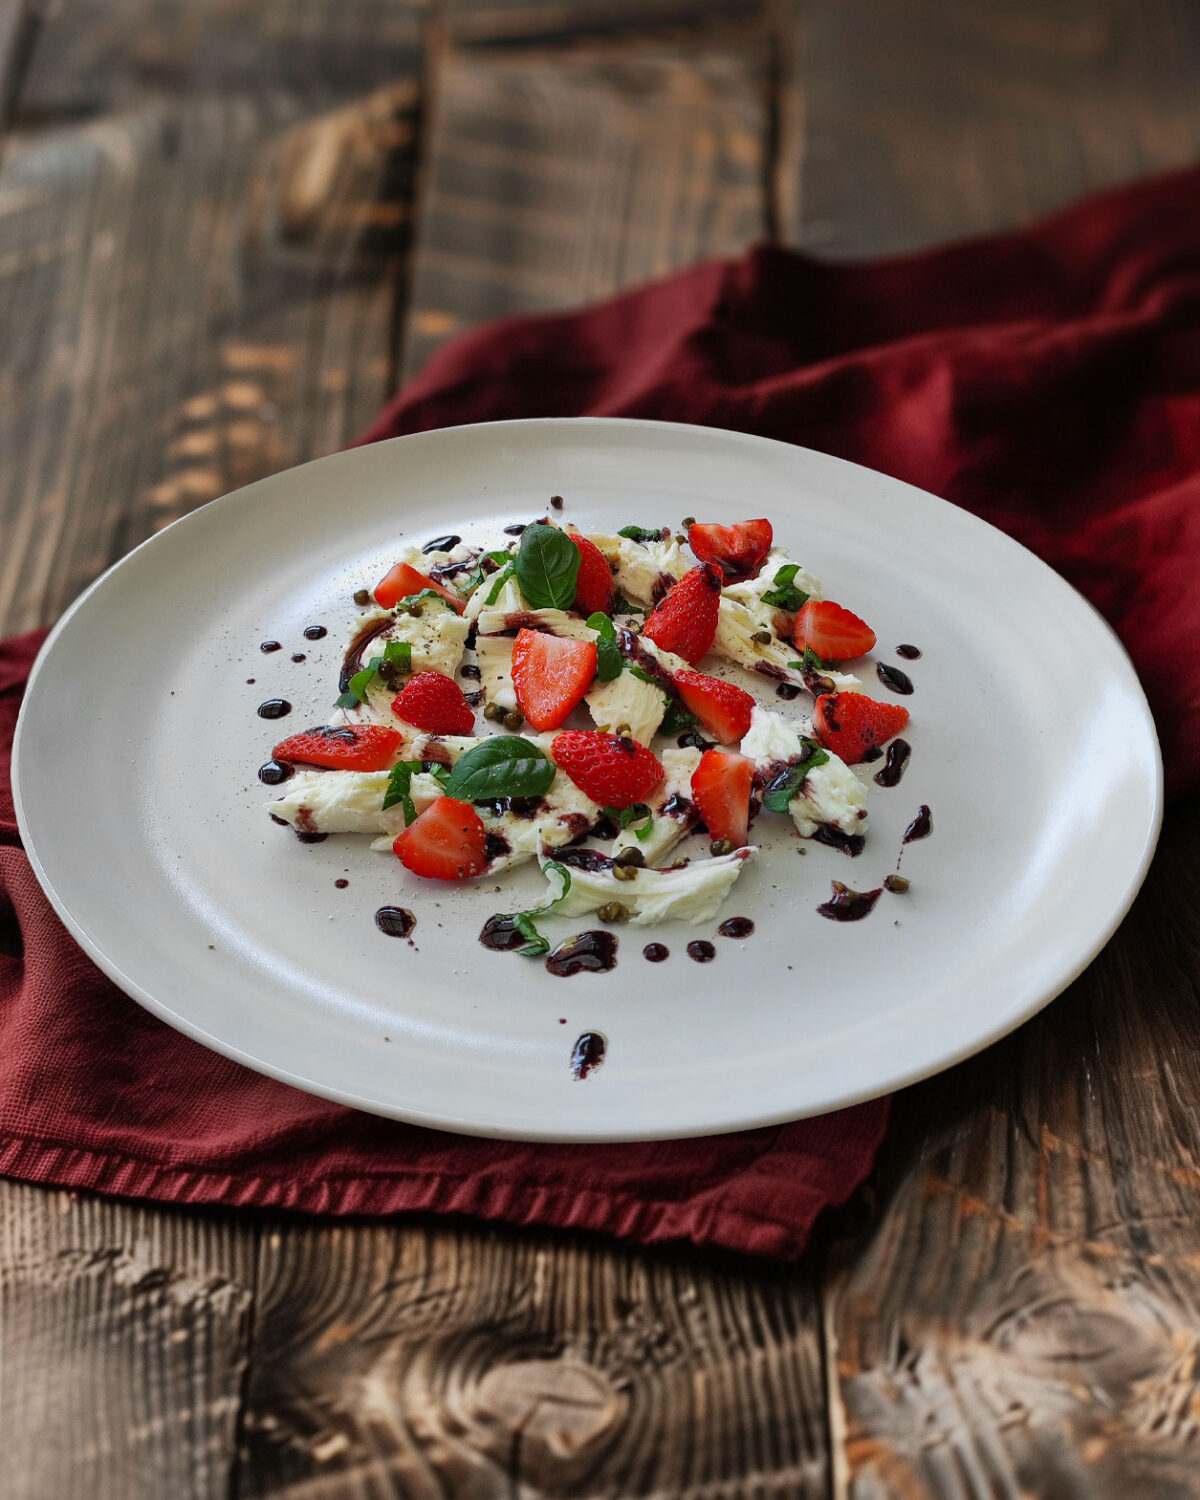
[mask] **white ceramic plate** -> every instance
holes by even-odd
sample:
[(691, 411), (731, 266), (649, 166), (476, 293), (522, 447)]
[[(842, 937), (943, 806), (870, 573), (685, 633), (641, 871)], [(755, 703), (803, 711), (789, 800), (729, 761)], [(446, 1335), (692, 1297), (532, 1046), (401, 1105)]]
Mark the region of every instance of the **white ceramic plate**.
[[(705, 428), (628, 421), (552, 420), (475, 426), (419, 435), (345, 452), (269, 478), (202, 508), (138, 548), (96, 583), (58, 624), (35, 667), (18, 729), (13, 777), (22, 836), (44, 889), (75, 937), (125, 992), (186, 1034), (261, 1071), (355, 1107), (455, 1130), (532, 1139), (619, 1140), (726, 1131), (818, 1113), (904, 1085), (963, 1058), (1014, 1027), (1061, 991), (1112, 934), (1144, 876), (1160, 824), (1161, 762), (1148, 708), (1126, 655), (1093, 609), (1029, 552), (960, 509), (884, 476), (802, 448)], [(785, 819), (759, 819), (762, 847), (720, 915), (750, 915), (757, 929), (745, 942), (716, 937), (717, 960), (702, 967), (684, 949), (717, 926), (619, 929), (619, 962), (611, 974), (553, 978), (539, 962), (487, 951), (475, 939), (488, 914), (528, 906), (545, 885), (535, 868), (462, 888), (422, 882), (349, 835), (307, 847), (267, 819), (256, 770), (281, 735), (327, 719), (354, 589), (377, 580), (397, 542), (542, 515), (553, 492), (583, 530), (769, 515), (781, 542), (878, 630), (877, 656), (910, 670), (913, 762), (898, 789), (871, 788), (871, 834), (860, 858), (796, 839)], [(923, 802), (932, 808), (934, 835), (905, 851), (906, 896), (884, 895), (868, 920), (842, 926), (816, 914), (835, 877), (866, 890), (894, 868), (902, 831)], [(581, 1083), (569, 1071), (572, 1043), (588, 1029), (608, 1038), (607, 1061)], [(375, 930), (373, 912), (391, 902), (416, 911), (415, 949)], [(295, 704), (290, 719), (269, 723), (255, 709), (277, 694)], [(659, 966), (640, 956), (653, 938), (672, 949)], [(891, 649), (902, 641), (921, 647), (921, 660), (902, 664)], [(593, 923), (546, 922), (553, 941)], [(304, 626), (326, 624), (324, 641), (305, 642)], [(258, 651), (264, 637), (284, 643), (272, 656)]]

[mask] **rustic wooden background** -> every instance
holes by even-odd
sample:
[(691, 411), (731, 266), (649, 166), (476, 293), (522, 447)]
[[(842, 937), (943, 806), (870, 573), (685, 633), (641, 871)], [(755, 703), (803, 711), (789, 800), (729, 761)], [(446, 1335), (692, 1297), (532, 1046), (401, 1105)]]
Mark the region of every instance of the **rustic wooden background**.
[[(764, 237), (838, 256), (876, 254), (1027, 219), (1085, 190), (1200, 157), (1200, 7), (1191, 0), (241, 0), (0, 0), (0, 627), (49, 622), (101, 569), (155, 529), (225, 490), (341, 445), (443, 339), (487, 315), (570, 304)], [(1146, 889), (1114, 942), (1062, 999), (1002, 1045), (901, 1097), (873, 1187), (826, 1225), (800, 1268), (777, 1269), (683, 1251), (641, 1253), (579, 1238), (410, 1220), (380, 1225), (154, 1209), (0, 1182), (0, 1492), (9, 1500), (352, 1500), (391, 1496), (955, 1498), (1200, 1496), (1200, 801), (1173, 809)]]

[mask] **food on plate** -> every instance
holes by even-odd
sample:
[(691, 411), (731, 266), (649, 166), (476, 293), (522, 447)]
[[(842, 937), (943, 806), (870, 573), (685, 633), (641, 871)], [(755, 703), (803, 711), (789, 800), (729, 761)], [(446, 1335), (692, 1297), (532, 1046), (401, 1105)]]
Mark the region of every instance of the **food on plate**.
[(721, 524), (686, 520), (683, 532), (631, 523), (614, 534), (585, 532), (545, 519), (468, 542), (454, 535), (402, 549), (354, 600), (368, 609), (353, 621), (330, 721), (277, 742), (262, 778), (279, 788), (266, 810), (309, 840), (353, 832), (396, 857), (410, 881), (463, 882), (535, 862), (548, 880), (544, 896), (527, 911), (492, 918), (488, 945), (531, 955), (549, 951), (537, 920), (595, 913), (605, 925), (711, 920), (758, 851), (752, 833), (767, 824), (857, 855), (867, 836), (867, 780), (852, 767), (875, 758), (910, 723), (907, 709), (871, 699), (841, 666), (873, 650), (876, 632), (851, 608), (825, 598), (819, 580), (779, 544), (768, 519)]

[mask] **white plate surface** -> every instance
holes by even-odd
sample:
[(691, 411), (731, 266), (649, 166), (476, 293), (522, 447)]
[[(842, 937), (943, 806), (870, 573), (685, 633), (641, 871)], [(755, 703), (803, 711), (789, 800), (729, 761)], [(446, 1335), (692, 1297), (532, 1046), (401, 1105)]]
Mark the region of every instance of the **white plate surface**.
[[(1061, 991), (1112, 934), (1145, 874), (1161, 820), (1161, 766), (1152, 720), (1127, 656), (1092, 608), (1037, 559), (996, 530), (937, 498), (875, 473), (802, 448), (710, 429), (634, 421), (550, 420), (456, 428), (357, 448), (263, 480), (177, 522), (110, 569), (58, 624), (36, 665), (18, 729), (13, 778), (21, 830), (42, 885), (73, 934), (126, 993), (187, 1034), (263, 1072), (363, 1109), (455, 1130), (531, 1139), (619, 1140), (727, 1131), (821, 1112), (909, 1083), (970, 1054), (1014, 1027)], [(914, 680), (911, 766), (898, 789), (871, 788), (871, 834), (858, 860), (809, 842), (803, 859), (785, 820), (759, 819), (763, 847), (720, 915), (750, 915), (758, 928), (745, 942), (716, 938), (717, 960), (703, 967), (685, 957), (685, 944), (716, 926), (619, 929), (619, 964), (610, 974), (554, 979), (538, 962), (486, 951), (475, 938), (488, 914), (529, 905), (545, 884), (534, 868), (462, 888), (421, 882), (353, 836), (306, 847), (266, 818), (256, 770), (281, 734), (326, 720), (355, 590), (381, 575), (397, 542), (542, 515), (550, 493), (567, 496), (566, 518), (586, 529), (769, 515), (781, 543), (878, 630), (877, 657), (906, 666)], [(840, 926), (815, 913), (834, 877), (865, 890), (894, 868), (902, 831), (922, 802), (932, 807), (934, 835), (904, 852), (910, 893), (884, 897), (868, 920)], [(570, 1076), (570, 1047), (585, 1029), (607, 1036), (607, 1061), (582, 1083)], [(416, 949), (376, 932), (372, 913), (388, 902), (417, 912)], [(279, 694), (296, 706), (281, 723), (258, 718), (257, 704)], [(655, 967), (640, 956), (652, 938), (668, 944), (672, 958)], [(900, 664), (890, 648), (913, 641), (922, 659)], [(546, 922), (553, 941), (590, 924)], [(329, 627), (323, 642), (302, 639), (310, 623)], [(258, 651), (264, 637), (284, 643), (272, 656)]]

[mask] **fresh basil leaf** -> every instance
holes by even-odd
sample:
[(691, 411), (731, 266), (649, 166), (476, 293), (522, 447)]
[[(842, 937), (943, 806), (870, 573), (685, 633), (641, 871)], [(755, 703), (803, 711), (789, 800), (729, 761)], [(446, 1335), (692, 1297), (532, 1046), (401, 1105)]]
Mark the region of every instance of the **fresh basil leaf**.
[(567, 609), (574, 602), (581, 554), (569, 537), (555, 527), (538, 522), (525, 527), (515, 561), (517, 582), (523, 596), (533, 608)]
[(484, 561), (490, 561), (500, 566), (511, 561), (511, 553), (506, 549), (486, 553), (478, 558), (475, 565), (458, 587), (460, 592), (467, 596), (471, 596), (489, 574), (484, 567)]
[(514, 950), (519, 956), (537, 957), (549, 951), (550, 943), (538, 930), (530, 913), (517, 913), (513, 919), (515, 929), (528, 940), (524, 945)]
[(653, 814), (649, 806), (643, 803), (636, 803), (618, 811), (612, 808), (611, 812), (618, 821), (622, 830), (626, 830), (632, 828), (639, 842), (645, 841), (651, 834), (653, 823)]
[(609, 616), (597, 611), (591, 615), (586, 622), (588, 627), (598, 632), (597, 649), (597, 679), (605, 682), (615, 680), (620, 674), (623, 667), (623, 660), (617, 644), (615, 627)]
[(685, 708), (680, 700), (670, 699), (659, 732), (668, 735), (677, 734), (694, 727), (699, 723), (698, 717)]
[(406, 673), (412, 670), (412, 647), (410, 642), (389, 641), (385, 644), (383, 656), (374, 656), (369, 659), (367, 666), (354, 675), (350, 680), (347, 691), (336, 700), (335, 706), (342, 708), (353, 708), (365, 702), (368, 690), (381, 664), (385, 661), (394, 663), (400, 672)]
[(489, 591), (485, 598), (485, 605), (490, 607), (495, 604), (508, 580), (513, 574), (515, 567), (515, 559), (510, 559), (508, 563), (495, 574)]
[(635, 835), (639, 842), (644, 842), (649, 839), (653, 831), (653, 815), (647, 817), (645, 823), (641, 826), (634, 829)]
[(433, 762), (430, 766), (429, 772), (444, 790), (452, 774), (452, 767), (438, 762)]
[(629, 672), (638, 679), (657, 687), (662, 687), (657, 678), (635, 663), (625, 663), (626, 667)]
[(793, 581), (799, 570), (799, 564), (787, 564), (778, 569), (773, 578), (773, 588), (763, 593), (762, 602), (772, 607), (796, 613), (807, 602), (809, 595), (795, 586)]
[(628, 600), (621, 592), (616, 591), (612, 608), (612, 615), (635, 614), (646, 615), (648, 610)]
[(345, 709), (359, 707), (360, 700), (355, 693), (352, 686), (335, 700), (335, 707)]
[(587, 627), (598, 632), (602, 639), (616, 642), (616, 628), (611, 618), (602, 612), (597, 611), (589, 616), (586, 622)]
[(512, 922), (514, 929), (527, 940), (524, 945), (513, 950), (519, 956), (538, 957), (549, 950), (550, 944), (535, 926), (534, 918), (549, 913), (562, 902), (571, 889), (571, 875), (561, 863), (550, 861), (542, 869), (551, 885), (547, 900), (538, 907), (528, 911), (504, 915), (499, 920)]
[(420, 603), (423, 607), (428, 603), (441, 605), (452, 612), (457, 613), (453, 605), (433, 589), (425, 588), (414, 594), (401, 599), (395, 607), (398, 613), (411, 612), (411, 606)]
[(772, 811), (787, 813), (791, 802), (799, 792), (809, 771), (828, 762), (829, 754), (810, 739), (802, 739), (802, 757), (787, 767), (786, 771), (775, 777), (765, 790), (762, 804)]
[(492, 800), (496, 798), (540, 796), (547, 791), (555, 778), (556, 768), (536, 746), (522, 736), (490, 736), (463, 755), (455, 764), (446, 785), (447, 795), (467, 802)]
[(617, 534), (621, 537), (642, 543), (663, 541), (663, 528), (648, 528), (631, 525), (621, 529)]
[(386, 789), (383, 804), (383, 810), (387, 810), (398, 803), (402, 804), (406, 828), (415, 821), (417, 815), (414, 802), (410, 794), (412, 775), (421, 771), (421, 761), (398, 762), (392, 769)]

